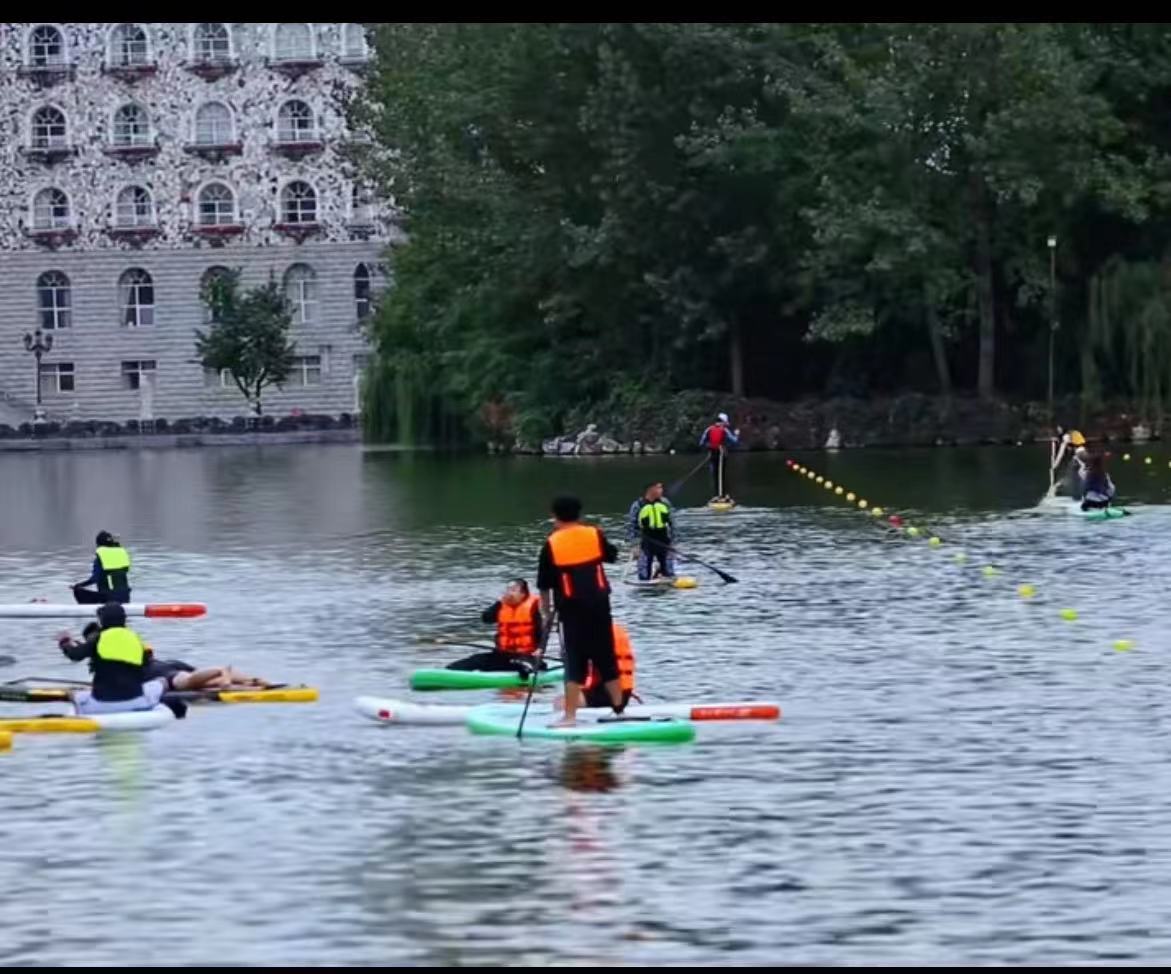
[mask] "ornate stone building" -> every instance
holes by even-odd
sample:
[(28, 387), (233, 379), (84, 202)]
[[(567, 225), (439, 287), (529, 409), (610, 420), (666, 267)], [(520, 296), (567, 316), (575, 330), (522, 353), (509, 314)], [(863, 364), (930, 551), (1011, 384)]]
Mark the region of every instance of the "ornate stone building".
[(306, 23), (7, 23), (0, 30), (0, 422), (31, 418), (38, 373), (22, 339), (37, 328), (54, 339), (38, 380), (49, 418), (125, 420), (143, 417), (232, 416), (246, 412), (242, 397), (224, 377), (205, 373), (194, 357), (194, 331), (207, 323), (199, 291), (205, 275), (238, 268), (246, 285), (281, 280), (294, 311), (297, 369), (283, 389), (269, 392), (266, 412), (351, 412), (368, 348), (363, 326), (382, 283), (384, 252), (397, 233), (389, 206), (376, 202), (352, 178), (343, 149), (349, 138), (342, 105), (360, 79), (368, 50), (363, 25)]

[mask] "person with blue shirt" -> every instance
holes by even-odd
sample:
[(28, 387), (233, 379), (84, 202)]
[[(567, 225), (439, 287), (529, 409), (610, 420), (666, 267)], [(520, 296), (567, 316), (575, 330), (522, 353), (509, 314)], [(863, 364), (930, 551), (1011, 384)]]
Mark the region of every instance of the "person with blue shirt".
[(707, 427), (700, 436), (699, 445), (709, 451), (709, 469), (711, 473), (715, 501), (727, 502), (731, 500), (725, 469), (725, 458), (728, 446), (735, 446), (739, 444), (739, 430), (731, 430), (728, 414), (721, 412), (717, 418), (717, 422)]

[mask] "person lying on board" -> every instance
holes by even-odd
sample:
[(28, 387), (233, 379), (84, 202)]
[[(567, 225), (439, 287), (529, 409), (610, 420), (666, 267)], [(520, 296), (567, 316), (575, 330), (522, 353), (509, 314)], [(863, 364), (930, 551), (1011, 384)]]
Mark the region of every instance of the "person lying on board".
[[(75, 709), (81, 715), (107, 714), (152, 709), (160, 704), (169, 684), (164, 678), (148, 678), (146, 668), (146, 649), (137, 634), (127, 627), (125, 611), (120, 603), (110, 602), (98, 609), (99, 628), (91, 640), (75, 643), (71, 640), (59, 643), (64, 654), (73, 661), (89, 660), (92, 673), (91, 689), (77, 691), (73, 697)], [(181, 717), (182, 704), (171, 707)]]
[(481, 616), (482, 621), (496, 626), (495, 650), (477, 653), (447, 665), (449, 670), (479, 671), (503, 671), (520, 669), (525, 672), (546, 668), (544, 661), (535, 658), (541, 641), (542, 625), (539, 599), (531, 594), (527, 581), (521, 577), (509, 582), (501, 598), (485, 610)]
[[(75, 600), (79, 604), (90, 604), (103, 605), (109, 602), (130, 603), (131, 591), (129, 576), (130, 560), (128, 552), (122, 546), (120, 540), (108, 531), (103, 530), (97, 534), (95, 556), (88, 578), (71, 586)], [(89, 585), (94, 585), (96, 589), (90, 590)]]
[[(261, 689), (271, 686), (267, 681), (241, 672), (230, 666), (199, 669), (181, 660), (161, 660), (156, 657), (151, 647), (144, 644), (145, 657), (144, 670), (147, 680), (160, 679), (167, 681), (167, 689), (181, 691), (234, 689), (238, 688)], [(89, 658), (92, 672), (94, 665), (94, 657), (87, 647), (95, 645), (100, 636), (101, 628), (98, 623), (90, 623), (84, 628), (81, 641), (75, 641), (69, 632), (62, 632), (58, 638), (58, 645), (68, 658), (75, 661)]]

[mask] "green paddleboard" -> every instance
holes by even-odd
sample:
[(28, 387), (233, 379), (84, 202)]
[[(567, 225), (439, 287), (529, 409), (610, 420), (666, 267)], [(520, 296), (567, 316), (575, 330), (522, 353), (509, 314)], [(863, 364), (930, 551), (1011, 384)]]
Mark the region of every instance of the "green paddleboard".
[(1096, 521), (1100, 521), (1120, 519), (1126, 517), (1130, 513), (1126, 508), (1112, 507), (1101, 509), (1093, 509), (1086, 511), (1078, 510), (1079, 515), (1086, 520)]
[[(649, 743), (685, 743), (694, 740), (696, 731), (693, 724), (687, 721), (672, 719), (579, 718), (575, 727), (549, 727), (558, 715), (547, 707), (538, 708), (534, 707), (529, 710), (522, 733), (523, 739), (533, 739), (592, 742), (602, 744)], [(515, 705), (491, 704), (474, 708), (467, 716), (466, 723), (469, 730), (479, 735), (516, 737), (522, 709)]]
[[(410, 678), (410, 686), (415, 691), (498, 689), (521, 689), (529, 687), (530, 679), (515, 671), (478, 671), (430, 668), (414, 670)], [(559, 667), (539, 672), (536, 677), (538, 686), (556, 684), (563, 680), (563, 670)]]

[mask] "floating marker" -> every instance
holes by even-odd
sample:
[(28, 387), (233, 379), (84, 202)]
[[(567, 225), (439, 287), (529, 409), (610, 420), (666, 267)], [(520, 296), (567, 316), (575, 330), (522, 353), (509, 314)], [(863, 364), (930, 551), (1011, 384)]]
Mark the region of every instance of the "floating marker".
[(1152, 464), (1153, 460), (1150, 456), (1147, 456), (1144, 461), (1144, 463), (1148, 465)]
[(936, 548), (942, 545), (942, 540), (937, 536), (933, 536), (929, 538), (928, 544), (932, 547)]
[(1121, 639), (1114, 641), (1113, 648), (1117, 651), (1122, 652), (1131, 650), (1134, 645), (1133, 641), (1128, 639)]
[(1060, 610), (1060, 614), (1061, 618), (1067, 621), (1075, 621), (1078, 619), (1078, 615), (1077, 611), (1071, 608), (1065, 608)]
[(954, 556), (954, 560), (957, 565), (962, 565), (966, 563), (967, 559), (966, 553), (959, 552)]
[(982, 570), (983, 575), (988, 578), (999, 576), (1001, 574), (1001, 570), (991, 565), (985, 565)]
[(822, 475), (817, 475), (815, 479), (815, 482), (820, 485), (820, 484), (824, 483), (824, 479)]
[(859, 499), (857, 503), (859, 508), (865, 510), (869, 506), (867, 501), (864, 499)]
[(911, 537), (917, 537), (920, 533), (920, 529), (915, 526), (909, 526), (907, 529), (907, 534)]
[(838, 485), (835, 489), (835, 494), (841, 496), (844, 492), (843, 487), (839, 486)]
[(810, 470), (808, 471), (807, 472), (807, 476), (810, 480), (814, 479), (816, 475), (814, 471)]
[(1124, 462), (1128, 462), (1131, 458), (1131, 454), (1127, 453), (1122, 454), (1122, 459)]
[(824, 485), (827, 490), (831, 490), (833, 489), (833, 485), (831, 481), (827, 480), (828, 481), (825, 481)]
[(846, 494), (846, 500), (852, 503), (856, 500), (856, 496), (854, 492), (851, 491)]
[(1017, 594), (1023, 599), (1030, 599), (1036, 594), (1034, 586), (1027, 583), (1023, 583), (1017, 587)]

